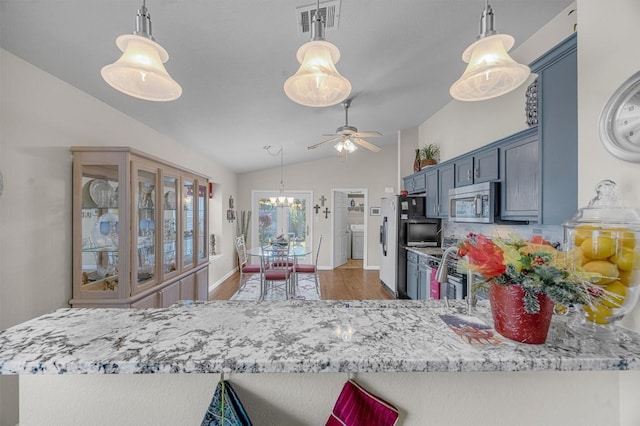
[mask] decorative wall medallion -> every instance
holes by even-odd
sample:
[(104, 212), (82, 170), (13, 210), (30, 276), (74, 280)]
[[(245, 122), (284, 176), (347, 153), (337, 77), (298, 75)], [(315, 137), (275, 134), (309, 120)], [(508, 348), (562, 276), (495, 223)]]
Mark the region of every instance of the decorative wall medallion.
[(527, 126), (532, 127), (538, 125), (538, 78), (536, 78), (528, 87), (526, 91), (526, 102), (525, 109)]

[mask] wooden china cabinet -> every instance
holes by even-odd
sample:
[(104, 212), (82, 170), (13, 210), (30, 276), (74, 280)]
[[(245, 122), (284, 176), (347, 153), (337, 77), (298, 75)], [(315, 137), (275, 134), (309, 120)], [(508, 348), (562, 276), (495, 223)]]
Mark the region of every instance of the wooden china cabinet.
[(133, 308), (166, 307), (180, 300), (206, 300), (208, 295), (208, 178), (201, 175), (127, 147), (72, 147), (73, 159), (73, 297), (69, 303), (74, 307), (114, 307)]

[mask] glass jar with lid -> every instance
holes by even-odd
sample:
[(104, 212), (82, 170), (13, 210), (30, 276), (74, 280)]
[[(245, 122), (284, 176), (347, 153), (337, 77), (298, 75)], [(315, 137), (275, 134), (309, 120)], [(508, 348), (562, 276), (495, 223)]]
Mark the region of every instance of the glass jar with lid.
[(603, 180), (596, 185), (596, 196), (570, 220), (564, 223), (564, 248), (571, 267), (584, 276), (586, 280), (593, 284), (590, 288), (590, 302), (580, 308), (588, 323), (604, 325), (611, 324), (621, 319), (633, 309), (640, 293), (640, 217), (635, 210), (624, 207), (616, 192), (616, 183), (610, 180)]

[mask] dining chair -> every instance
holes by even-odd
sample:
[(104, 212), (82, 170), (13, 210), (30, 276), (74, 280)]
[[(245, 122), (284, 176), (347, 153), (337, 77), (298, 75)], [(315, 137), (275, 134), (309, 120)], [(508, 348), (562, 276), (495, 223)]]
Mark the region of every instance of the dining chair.
[(258, 273), (260, 274), (260, 282), (262, 287), (264, 263), (261, 256), (260, 263), (256, 265), (254, 264), (248, 264), (248, 260), (245, 243), (244, 236), (242, 235), (235, 239), (236, 248), (238, 255), (238, 265), (240, 273), (240, 282), (239, 289), (243, 289), (246, 284), (247, 279), (252, 275)]
[(316, 288), (317, 293), (320, 294), (317, 264), (321, 245), (322, 241), (322, 235), (320, 235), (318, 244), (314, 263), (310, 264), (305, 264), (297, 263), (295, 266), (296, 282), (298, 274), (313, 274), (314, 276)]
[(266, 247), (261, 245), (263, 264), (264, 262), (262, 290), (260, 300), (264, 299), (269, 289), (269, 285), (275, 292), (279, 287), (283, 289), (286, 299), (288, 299), (292, 286), (292, 280), (294, 271), (293, 264), (293, 260), (290, 255), (288, 245), (279, 247)]

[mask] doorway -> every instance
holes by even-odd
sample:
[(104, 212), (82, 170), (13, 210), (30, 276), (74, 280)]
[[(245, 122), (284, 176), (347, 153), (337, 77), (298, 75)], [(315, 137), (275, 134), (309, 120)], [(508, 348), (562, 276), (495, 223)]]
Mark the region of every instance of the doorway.
[(363, 269), (367, 264), (367, 217), (365, 213), (368, 208), (368, 193), (366, 188), (333, 188), (332, 193), (333, 204), (331, 250), (332, 268), (345, 267)]

